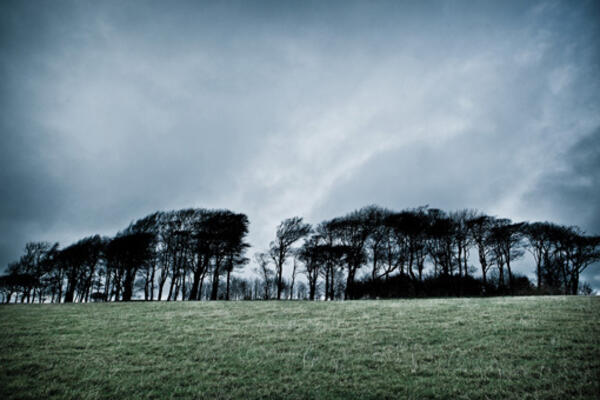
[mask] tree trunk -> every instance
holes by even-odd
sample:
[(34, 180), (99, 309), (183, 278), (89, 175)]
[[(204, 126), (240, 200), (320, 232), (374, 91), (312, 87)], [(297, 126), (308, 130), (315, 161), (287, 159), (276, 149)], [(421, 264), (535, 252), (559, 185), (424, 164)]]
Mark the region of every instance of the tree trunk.
[(293, 266), (292, 277), (290, 288), (290, 294), (289, 299), (292, 300), (293, 300), (294, 290), (295, 279), (297, 267), (296, 259), (294, 258), (293, 262)]
[(482, 279), (484, 287), (487, 285), (486, 271), (487, 270), (482, 268)]
[(166, 284), (166, 279), (161, 279), (159, 282), (159, 289), (157, 297), (157, 300), (160, 301), (162, 300), (162, 295), (165, 282)]
[(330, 278), (329, 276), (330, 270), (329, 266), (326, 266), (325, 287), (325, 301), (329, 300), (328, 299), (329, 294)]
[(577, 295), (578, 293), (579, 276), (579, 272), (576, 270), (575, 270), (572, 275), (572, 293), (573, 295)]
[(378, 262), (377, 252), (375, 248), (373, 250), (373, 259), (372, 276), (372, 280), (374, 281), (376, 280), (377, 270), (377, 260)]
[(413, 251), (410, 251), (409, 262), (408, 266), (407, 264), (407, 269), (411, 278), (415, 281), (415, 277), (413, 269), (414, 255)]
[(346, 289), (344, 295), (344, 299), (347, 300), (351, 299), (353, 296), (353, 290), (354, 278), (356, 269), (357, 268), (352, 266), (348, 269), (348, 273), (346, 285)]
[(182, 301), (186, 299), (187, 290), (186, 289), (186, 278), (187, 274), (185, 270), (184, 273), (182, 275), (182, 282), (181, 286), (182, 294)]
[(333, 301), (335, 296), (335, 267), (332, 266), (330, 273), (330, 287), (329, 285), (330, 292), (329, 297), (330, 295), (330, 300)]
[(510, 259), (511, 258), (507, 257), (506, 262), (507, 269), (509, 277), (509, 289), (511, 294), (514, 294), (514, 282), (513, 275), (511, 269), (510, 263)]
[(189, 300), (198, 300), (198, 289), (200, 281), (201, 271), (201, 269), (199, 265), (198, 267), (194, 273), (193, 278), (192, 285), (190, 293)]
[(115, 277), (115, 279), (113, 281), (113, 290), (115, 298), (114, 299), (115, 301), (119, 301), (120, 300), (121, 292), (122, 287), (121, 289), (120, 277)]
[(136, 271), (133, 269), (129, 268), (126, 272), (125, 276), (124, 287), (122, 300), (125, 301), (131, 301), (133, 292), (133, 288), (135, 277)]
[(104, 292), (104, 297), (106, 301), (110, 301), (109, 293), (110, 287), (110, 272), (107, 268), (106, 274)]
[(282, 277), (283, 267), (283, 262), (282, 264), (280, 260), (277, 267), (278, 268), (277, 287), (277, 300), (281, 300), (281, 294), (283, 287), (283, 281)]
[(217, 300), (219, 283), (219, 276), (220, 262), (217, 258), (217, 260), (215, 260), (215, 267), (213, 273), (213, 278), (212, 282), (211, 295), (210, 299), (213, 300)]
[(541, 280), (542, 282), (541, 275), (541, 255), (540, 257), (537, 261), (536, 266), (537, 282), (537, 286), (538, 292), (541, 288)]
[(205, 278), (207, 271), (207, 267), (202, 274), (201, 279), (200, 277), (200, 282), (198, 290), (197, 297), (198, 300), (202, 300), (202, 294), (203, 282)]
[(269, 282), (266, 278), (265, 280), (264, 289), (264, 300), (268, 300), (270, 296), (269, 295)]
[(144, 287), (144, 300), (147, 301), (149, 300), (149, 271), (147, 268), (146, 273)]
[(65, 293), (65, 297), (64, 302), (67, 303), (71, 303), (73, 302), (75, 287), (75, 283), (74, 278), (70, 277), (67, 283), (67, 289)]
[(167, 301), (171, 301), (177, 277), (176, 273), (174, 271), (173, 273), (169, 288), (169, 292), (168, 294)]
[(462, 277), (462, 246), (460, 243), (458, 246), (457, 262), (458, 264), (458, 273), (459, 277)]
[(173, 301), (177, 301), (181, 285), (182, 276), (180, 275), (178, 275), (178, 277), (176, 281), (175, 287), (173, 295)]
[(226, 287), (226, 293), (225, 300), (229, 301), (230, 299), (230, 271), (228, 270), (227, 269)]
[(150, 301), (153, 301), (154, 299), (154, 289), (155, 291), (154, 284), (155, 278), (156, 266), (153, 261), (150, 284)]

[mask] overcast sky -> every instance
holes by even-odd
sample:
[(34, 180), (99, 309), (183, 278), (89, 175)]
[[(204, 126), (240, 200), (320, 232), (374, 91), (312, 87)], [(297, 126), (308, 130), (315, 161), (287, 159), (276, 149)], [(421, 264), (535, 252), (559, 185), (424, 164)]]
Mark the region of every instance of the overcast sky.
[[(92, 233), (113, 235), (132, 221), (153, 211), (192, 207), (227, 208), (249, 215), (252, 252), (266, 248), (280, 220), (297, 214), (314, 223), (372, 203), (398, 210), (427, 204), (448, 210), (470, 207), (515, 220), (545, 220), (579, 226), (589, 233), (600, 235), (600, 1), (380, 2), (323, 1), (309, 2), (33, 1), (0, 2), (0, 268), (19, 257), (26, 241), (59, 241), (63, 246)], [(600, 268), (595, 267), (584, 277), (600, 288)]]

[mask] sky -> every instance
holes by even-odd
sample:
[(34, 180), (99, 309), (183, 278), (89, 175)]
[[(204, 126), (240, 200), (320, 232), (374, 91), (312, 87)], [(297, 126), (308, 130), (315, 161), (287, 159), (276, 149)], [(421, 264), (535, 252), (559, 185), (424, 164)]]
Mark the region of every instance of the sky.
[[(372, 203), (397, 210), (425, 205), (450, 210), (472, 208), (517, 221), (550, 221), (580, 227), (590, 234), (600, 234), (600, 1), (364, 1), (221, 1), (217, 2), (151, 1), (1, 1), (0, 15), (0, 270), (19, 257), (27, 241), (58, 241), (64, 246), (91, 234), (113, 235), (133, 221), (154, 211), (193, 207), (226, 208), (249, 215), (251, 252), (266, 250), (281, 219), (297, 215), (314, 224)], [(593, 266), (582, 277), (600, 290), (600, 266)]]

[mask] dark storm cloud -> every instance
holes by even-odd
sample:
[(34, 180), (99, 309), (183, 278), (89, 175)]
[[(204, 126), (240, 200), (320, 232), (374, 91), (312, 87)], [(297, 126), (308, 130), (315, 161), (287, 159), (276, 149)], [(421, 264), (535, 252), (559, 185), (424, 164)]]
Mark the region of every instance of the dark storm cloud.
[[(250, 215), (252, 243), (257, 251), (267, 246), (280, 219), (300, 214), (315, 222), (373, 202), (397, 209), (427, 204), (448, 209), (471, 207), (516, 219), (538, 219), (580, 224), (591, 232), (598, 215), (584, 216), (577, 204), (599, 199), (597, 191), (583, 188), (599, 168), (591, 161), (579, 162), (574, 149), (600, 127), (598, 24), (598, 2), (403, 2), (2, 2), (0, 17), (0, 106), (1, 162), (0, 263), (16, 258), (27, 240), (60, 240), (64, 245), (88, 233), (113, 234), (134, 219), (156, 210), (185, 207), (227, 207)], [(582, 181), (581, 187), (563, 187), (563, 166)]]
[(577, 225), (591, 234), (600, 235), (600, 209), (597, 204), (600, 197), (600, 130), (596, 130), (587, 136), (583, 137), (572, 146), (565, 151), (560, 160), (553, 168), (542, 175), (536, 184), (524, 198), (526, 204), (545, 211), (542, 211), (555, 216), (561, 223)]
[[(524, 204), (531, 209), (535, 209), (536, 213), (553, 216), (553, 220), (568, 225), (576, 225), (591, 235), (600, 235), (600, 207), (598, 206), (600, 198), (600, 130), (596, 130), (589, 135), (582, 138), (570, 148), (565, 151), (561, 161), (551, 170), (544, 173), (536, 184), (524, 198)], [(600, 288), (600, 265), (596, 264), (589, 267), (582, 276), (584, 280), (588, 281), (596, 288)]]

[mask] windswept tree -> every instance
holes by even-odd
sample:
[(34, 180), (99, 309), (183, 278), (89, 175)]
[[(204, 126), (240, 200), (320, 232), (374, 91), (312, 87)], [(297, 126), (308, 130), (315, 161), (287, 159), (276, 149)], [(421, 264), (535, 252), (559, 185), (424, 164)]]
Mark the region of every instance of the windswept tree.
[(324, 288), (325, 300), (333, 300), (336, 296), (336, 289), (340, 288), (344, 285), (339, 282), (342, 277), (342, 271), (348, 264), (347, 260), (349, 252), (347, 246), (340, 241), (339, 222), (335, 219), (329, 221), (325, 221), (319, 224), (316, 229), (316, 236), (319, 241), (319, 245), (317, 249), (320, 261), (322, 266), (319, 271), (324, 280)]
[(161, 217), (163, 213), (159, 212), (155, 212), (132, 223), (126, 230), (128, 233), (147, 234), (152, 238), (148, 248), (147, 261), (139, 268), (142, 275), (143, 282), (144, 300), (154, 300), (155, 282), (160, 259), (158, 249), (158, 242), (160, 239), (160, 227)]
[(430, 218), (429, 226), (427, 232), (428, 242), (428, 251), (434, 265), (434, 274), (448, 277), (452, 275), (454, 270), (456, 256), (455, 237), (456, 224), (454, 220), (447, 215), (444, 211), (437, 209), (428, 209), (428, 215)]
[(542, 287), (543, 283), (543, 267), (551, 258), (550, 254), (552, 249), (552, 242), (553, 232), (560, 228), (556, 225), (548, 222), (537, 222), (525, 224), (523, 228), (524, 237), (528, 245), (526, 248), (533, 256), (536, 266), (537, 288), (539, 291)]
[(107, 241), (98, 235), (94, 235), (83, 239), (77, 243), (83, 253), (84, 259), (79, 270), (79, 274), (76, 285), (77, 294), (79, 302), (88, 301), (91, 293), (98, 270), (104, 261), (104, 252)]
[(283, 279), (283, 268), (287, 258), (291, 253), (293, 245), (298, 241), (309, 234), (311, 230), (311, 225), (303, 222), (302, 217), (292, 217), (282, 221), (278, 227), (276, 233), (276, 240), (271, 243), (269, 253), (275, 264), (276, 279), (277, 285), (277, 300), (281, 300), (281, 294), (284, 288)]
[(61, 266), (59, 261), (60, 251), (58, 242), (56, 242), (46, 251), (42, 261), (42, 266), (43, 274), (40, 281), (46, 295), (50, 296), (50, 302), (52, 303), (61, 301), (61, 297), (64, 277), (64, 270)]
[(600, 261), (600, 236), (587, 236), (581, 231), (574, 227), (560, 227), (552, 232), (553, 249), (552, 255), (545, 268), (549, 269), (556, 267), (558, 270), (564, 294), (578, 294), (580, 274), (590, 265), (596, 262)]
[(21, 282), (22, 277), (18, 273), (14, 272), (15, 270), (15, 263), (11, 263), (13, 264), (9, 264), (9, 272), (11, 273), (1, 276), (0, 277), (0, 292), (3, 296), (2, 301), (4, 303), (11, 303), (12, 295), (15, 294), (18, 296), (19, 290), (21, 286)]
[(189, 300), (200, 300), (201, 298), (204, 281), (209, 271), (212, 254), (211, 254), (213, 239), (212, 224), (210, 224), (211, 212), (207, 210), (198, 210), (192, 226), (193, 250), (192, 271), (193, 275), (192, 280), (192, 284), (189, 296)]
[[(240, 269), (250, 262), (249, 258), (243, 256), (244, 250), (234, 251), (228, 255), (225, 270), (226, 268), (226, 279), (225, 300), (230, 300), (231, 282), (232, 273), (233, 273), (235, 269)], [(243, 243), (244, 247), (249, 247), (249, 245)]]
[(313, 235), (304, 242), (303, 246), (299, 249), (298, 256), (305, 266), (303, 271), (306, 276), (308, 283), (308, 294), (309, 300), (315, 300), (317, 292), (317, 284), (322, 265), (326, 262), (325, 253), (323, 250), (324, 245), (320, 243), (321, 239), (319, 235)]
[(212, 268), (212, 281), (210, 299), (215, 301), (218, 297), (219, 281), (222, 274), (228, 275), (235, 267), (247, 263), (243, 255), (248, 246), (244, 241), (245, 236), (247, 235), (249, 222), (245, 214), (237, 214), (230, 211), (223, 211), (219, 210), (212, 212), (210, 217), (206, 220), (208, 232), (210, 233), (209, 246), (209, 251), (213, 259)]
[[(245, 215), (223, 210), (191, 209), (153, 213), (135, 222), (128, 227), (125, 233), (150, 234), (153, 239), (149, 246), (148, 260), (137, 270), (141, 278), (139, 287), (144, 289), (144, 298), (152, 300), (157, 285), (159, 300), (163, 298), (163, 290), (168, 282), (167, 300), (196, 300), (201, 298), (205, 279), (210, 277), (211, 285), (209, 296), (215, 299), (218, 295), (220, 277), (226, 276), (225, 297), (228, 297), (232, 272), (249, 261), (242, 255), (248, 246), (243, 240), (248, 230), (248, 221)], [(110, 287), (110, 293), (119, 297), (122, 292), (121, 286), (124, 282), (123, 271), (115, 260), (114, 254), (111, 254), (106, 281), (106, 287)]]
[(131, 301), (133, 293), (133, 288), (137, 272), (152, 260), (152, 247), (154, 240), (152, 233), (142, 232), (126, 232), (118, 235), (108, 243), (106, 251), (107, 263), (111, 268), (113, 272), (113, 280), (115, 300)]
[(378, 278), (379, 271), (382, 269), (382, 264), (384, 264), (385, 253), (387, 241), (391, 233), (389, 226), (385, 223), (387, 218), (393, 213), (386, 209), (373, 205), (367, 207), (368, 218), (368, 222), (370, 226), (370, 231), (365, 245), (367, 252), (367, 257), (372, 264), (371, 269), (371, 279), (374, 280)]
[(270, 267), (271, 258), (267, 253), (259, 252), (260, 253), (255, 253), (254, 258), (255, 261), (258, 266), (256, 270), (263, 282), (263, 299), (267, 300), (271, 297), (270, 288), (271, 288), (274, 275), (274, 271)]
[(573, 250), (570, 254), (569, 261), (567, 265), (569, 280), (568, 284), (571, 294), (575, 295), (579, 293), (579, 286), (580, 274), (588, 267), (592, 264), (600, 261), (600, 236), (587, 236), (582, 233), (575, 230), (571, 240)]
[(157, 246), (155, 250), (155, 255), (161, 267), (158, 276), (158, 292), (157, 297), (160, 301), (163, 297), (163, 292), (166, 284), (170, 277), (172, 285), (169, 288), (168, 300), (171, 298), (174, 281), (176, 274), (179, 246), (177, 233), (181, 230), (181, 222), (180, 211), (161, 212), (158, 218)]
[(372, 206), (369, 206), (353, 212), (343, 217), (336, 218), (330, 221), (330, 227), (335, 234), (340, 245), (345, 252), (346, 282), (344, 296), (345, 299), (350, 299), (354, 297), (352, 292), (355, 279), (358, 271), (367, 260), (367, 241), (374, 229), (374, 222), (381, 214), (380, 210)]
[(468, 261), (470, 254), (470, 250), (474, 243), (470, 230), (470, 225), (469, 223), (478, 213), (474, 210), (465, 209), (450, 213), (450, 218), (452, 218), (454, 222), (454, 238), (457, 251), (456, 256), (456, 260), (458, 267), (458, 271), (459, 277), (468, 276), (469, 272)]
[(9, 264), (8, 269), (9, 274), (4, 276), (3, 277), (2, 283), (8, 303), (13, 293), (16, 295), (15, 302), (19, 301), (23, 303), (31, 301), (31, 293), (38, 284), (38, 281), (34, 275), (26, 270), (26, 268), (20, 262), (14, 262)]
[(196, 215), (196, 209), (184, 209), (168, 213), (165, 221), (166, 227), (166, 233), (165, 237), (167, 240), (165, 244), (166, 260), (170, 270), (169, 274), (170, 283), (167, 300), (177, 300), (181, 291), (181, 297), (184, 301), (187, 295), (186, 286), (187, 277), (190, 271), (193, 260), (192, 250), (193, 242), (192, 224), (194, 223)]
[(49, 273), (50, 260), (55, 254), (58, 244), (53, 244), (46, 242), (30, 242), (25, 245), (25, 251), (18, 262), (11, 265), (9, 269), (12, 275), (20, 277), (16, 280), (21, 282), (22, 296), (22, 302), (35, 302), (37, 298), (39, 303), (44, 300), (48, 286), (45, 281)]
[(294, 295), (294, 289), (296, 281), (296, 276), (298, 275), (299, 271), (299, 249), (295, 249), (291, 252), (292, 258), (292, 264), (291, 279), (289, 287), (289, 299), (293, 301)]
[(515, 287), (514, 280), (514, 275), (512, 272), (511, 262), (523, 256), (523, 223), (513, 223), (508, 219), (497, 219), (491, 229), (489, 239), (494, 249), (495, 259), (496, 264), (499, 270), (500, 285), (504, 287), (505, 281), (503, 271), (505, 265), (507, 270), (509, 279), (509, 289), (513, 292)]
[(493, 251), (490, 238), (491, 230), (494, 225), (494, 218), (486, 215), (477, 215), (468, 219), (467, 224), (470, 237), (478, 251), (478, 258), (479, 260), (484, 288), (487, 286), (487, 275), (492, 265), (492, 261), (491, 260)]
[(58, 262), (65, 271), (66, 283), (64, 302), (69, 303), (76, 300), (75, 296), (79, 296), (79, 301), (88, 300), (92, 281), (98, 265), (104, 257), (106, 243), (100, 236), (94, 235), (83, 239), (63, 249), (58, 256)]
[[(395, 245), (395, 249), (391, 246), (386, 254), (389, 259), (388, 266), (386, 273), (386, 279), (390, 272), (399, 269), (401, 274), (406, 273), (413, 279), (418, 278), (421, 282), (423, 278), (424, 265), (427, 252), (427, 237), (430, 221), (425, 206), (414, 210), (407, 210), (392, 214), (386, 220), (386, 224), (391, 230), (391, 236)], [(415, 266), (418, 271), (416, 276), (414, 270)]]

